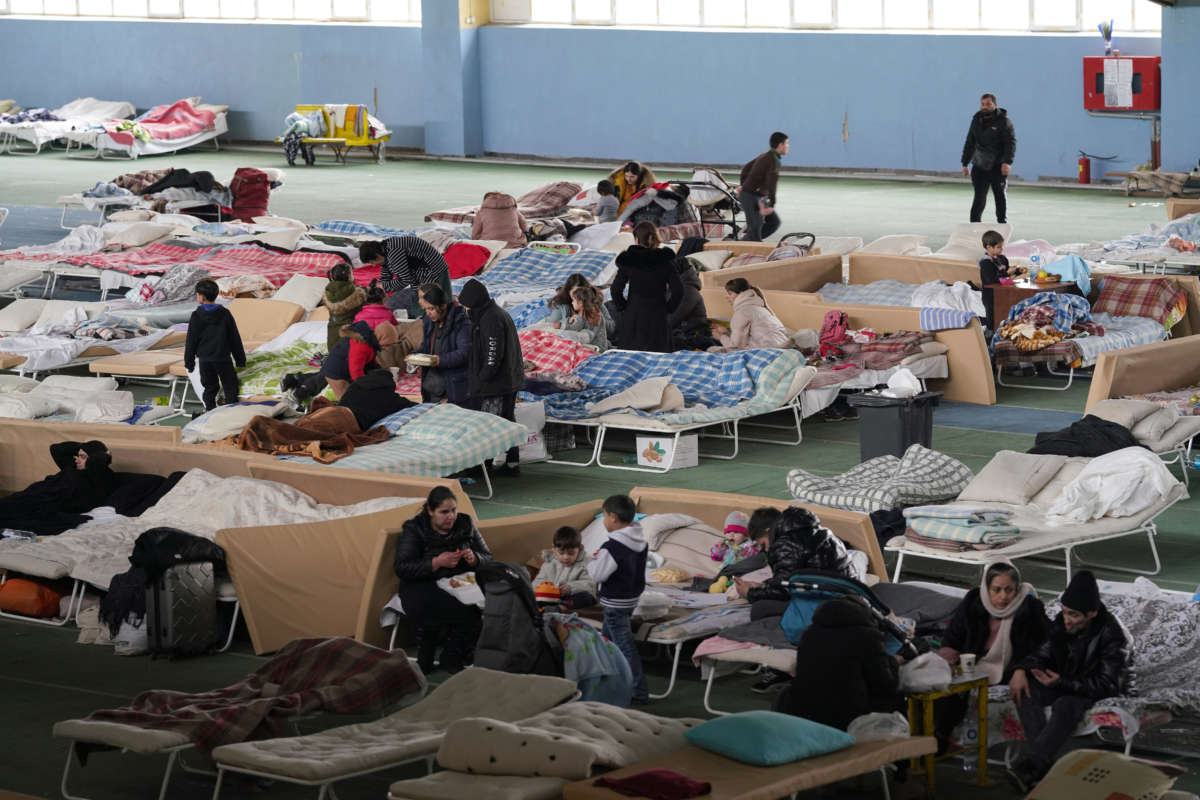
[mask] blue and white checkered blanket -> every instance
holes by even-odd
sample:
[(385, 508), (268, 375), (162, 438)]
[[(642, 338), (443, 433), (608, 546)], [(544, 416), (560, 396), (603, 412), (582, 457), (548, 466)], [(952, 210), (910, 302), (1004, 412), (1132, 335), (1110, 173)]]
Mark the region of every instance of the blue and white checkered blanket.
[(323, 221), (312, 227), (314, 233), (332, 234), (350, 236), (375, 236), (383, 238), (398, 236), (415, 235), (414, 231), (351, 220), (332, 219)]
[(956, 309), (929, 307), (921, 307), (919, 316), (921, 330), (930, 331), (967, 327), (976, 316), (974, 312)]
[(1091, 308), (1086, 298), (1076, 295), (1047, 292), (1040, 292), (1020, 301), (1011, 307), (1006, 320), (1013, 320), (1029, 307), (1036, 305), (1050, 305), (1054, 310), (1053, 328), (1065, 333), (1070, 333), (1075, 323), (1092, 321)]
[[(468, 410), (452, 404), (421, 404), (394, 414), (381, 421), (394, 435), (386, 442), (358, 447), (351, 455), (336, 462), (330, 466), (403, 474), (442, 477), (479, 464), (503, 453), (509, 448), (525, 443), (528, 433), (525, 427), (491, 414)], [(308, 460), (307, 457), (287, 456), (288, 460)]]
[(518, 329), (525, 329), (549, 317), (550, 313), (547, 303), (548, 298), (554, 295), (551, 291), (546, 297), (528, 301), (506, 309), (512, 318)]
[(1080, 352), (1081, 358), (1081, 366), (1091, 366), (1097, 361), (1100, 353), (1161, 341), (1165, 335), (1162, 325), (1157, 321), (1146, 317), (1130, 316), (1114, 316), (1104, 313), (1097, 313), (1092, 316), (1092, 321), (1102, 326), (1105, 332), (1104, 336), (1084, 336), (1071, 339)]
[(817, 290), (825, 303), (900, 306), (912, 306), (912, 296), (917, 284), (888, 279), (876, 281), (868, 284), (843, 284), (839, 282), (831, 282)]
[[(774, 374), (779, 370), (771, 370), (769, 383), (774, 387), (784, 380), (789, 381), (796, 368), (804, 364), (799, 352), (764, 349), (719, 353), (688, 351), (665, 354), (635, 351), (611, 350), (582, 362), (574, 373), (587, 382), (589, 389), (575, 393), (563, 393), (545, 396), (547, 416), (560, 420), (589, 418), (588, 406), (650, 378), (667, 377), (680, 390), (689, 406), (699, 404), (705, 409), (728, 408), (761, 395), (767, 390), (767, 368), (778, 364), (786, 374)], [(628, 410), (643, 416), (656, 416), (643, 411)], [(661, 417), (675, 416), (681, 412), (668, 412)]]
[[(578, 272), (594, 283), (602, 272), (613, 263), (616, 253), (596, 250), (584, 250), (572, 255), (562, 255), (524, 248), (495, 263), (477, 278), (486, 286), (493, 298), (513, 294), (538, 294), (555, 289), (564, 283), (567, 277)], [(453, 288), (457, 294), (468, 279), (460, 279), (453, 282)]]

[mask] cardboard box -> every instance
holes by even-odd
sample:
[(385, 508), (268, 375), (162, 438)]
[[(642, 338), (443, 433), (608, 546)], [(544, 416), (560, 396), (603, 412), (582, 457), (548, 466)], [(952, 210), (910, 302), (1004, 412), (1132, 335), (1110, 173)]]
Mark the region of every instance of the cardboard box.
[[(698, 434), (679, 436), (677, 445), (673, 435), (656, 436), (636, 436), (637, 462), (639, 466), (654, 467), (661, 468), (670, 462), (672, 469), (694, 467), (698, 466)], [(677, 448), (672, 462), (671, 457), (673, 448)]]
[(1190, 198), (1168, 197), (1166, 203), (1168, 220), (1174, 220), (1189, 214), (1200, 212), (1200, 198)]

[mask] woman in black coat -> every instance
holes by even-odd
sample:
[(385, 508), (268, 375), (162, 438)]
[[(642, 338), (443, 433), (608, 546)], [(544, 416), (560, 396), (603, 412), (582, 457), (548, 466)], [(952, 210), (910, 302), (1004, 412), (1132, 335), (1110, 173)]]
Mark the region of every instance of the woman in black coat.
[(618, 271), (611, 288), (612, 298), (620, 313), (617, 325), (617, 343), (622, 349), (655, 352), (672, 352), (672, 342), (669, 316), (681, 303), (685, 291), (673, 263), (677, 255), (670, 248), (662, 247), (655, 224), (643, 221), (634, 228), (633, 233), (636, 242), (616, 257)]
[(899, 692), (899, 661), (887, 652), (884, 635), (870, 611), (862, 602), (852, 598), (835, 598), (822, 603), (813, 614), (812, 624), (804, 632), (798, 645), (795, 677), (776, 702), (774, 710), (798, 716), (843, 730), (856, 718), (871, 712), (888, 712), (900, 710), (902, 704)]
[(480, 562), (492, 560), (492, 554), (468, 514), (458, 514), (456, 499), (449, 487), (437, 486), (431, 491), (421, 513), (404, 523), (394, 559), (394, 569), (400, 580), (398, 592), (405, 614), (414, 624), (419, 645), (418, 662), (424, 673), (432, 670), (437, 646), (444, 633), (446, 640), (440, 663), (450, 673), (458, 672), (470, 662), (481, 625), (481, 612), (476, 606), (464, 604), (437, 586), (436, 581), (474, 570)]
[[(1019, 571), (1009, 561), (997, 561), (987, 567), (980, 587), (969, 591), (956, 610), (943, 637), (939, 654), (953, 666), (959, 663), (961, 654), (970, 653), (976, 656), (975, 675), (988, 677), (990, 685), (1007, 684), (1016, 666), (1039, 647), (1049, 637), (1050, 625), (1044, 606), (1029, 583), (1022, 583)], [(967, 694), (959, 694), (935, 701), (935, 730), (942, 752), (948, 745), (950, 733), (963, 719), (967, 706)]]
[(423, 402), (447, 402), (466, 407), (468, 399), (468, 363), (471, 345), (471, 334), (467, 312), (436, 284), (426, 284), (420, 288), (419, 303), (424, 313), (422, 344), (415, 352), (431, 355), (435, 360), (433, 365), (422, 370), (421, 395)]

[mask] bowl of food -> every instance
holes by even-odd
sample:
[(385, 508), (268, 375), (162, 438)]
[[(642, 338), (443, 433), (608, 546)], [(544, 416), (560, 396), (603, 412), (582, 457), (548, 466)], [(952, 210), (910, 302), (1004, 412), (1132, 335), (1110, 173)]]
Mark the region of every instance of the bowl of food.
[(429, 354), (421, 353), (413, 353), (405, 357), (406, 363), (418, 367), (430, 367), (434, 366), (434, 356)]

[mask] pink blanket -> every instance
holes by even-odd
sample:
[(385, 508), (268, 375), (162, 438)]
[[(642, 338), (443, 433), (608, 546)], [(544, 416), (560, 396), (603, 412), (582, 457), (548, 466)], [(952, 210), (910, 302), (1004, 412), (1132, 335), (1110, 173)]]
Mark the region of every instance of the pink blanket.
[(208, 272), (215, 278), (237, 275), (253, 275), (262, 277), (279, 287), (295, 274), (323, 277), (332, 266), (344, 261), (338, 253), (304, 252), (284, 253), (250, 244), (222, 247), (191, 248), (162, 243), (155, 243), (144, 247), (115, 252), (101, 252), (57, 259), (63, 263), (92, 266), (101, 269), (109, 269), (136, 275), (164, 273), (170, 267), (176, 264), (193, 262)]
[[(153, 140), (166, 140), (182, 138), (212, 127), (215, 117), (213, 112), (194, 108), (187, 100), (180, 100), (168, 106), (157, 106), (137, 123), (150, 134)], [(134, 136), (131, 132), (117, 130), (120, 121), (111, 120), (103, 123), (104, 128), (114, 142), (128, 146), (134, 144)]]

